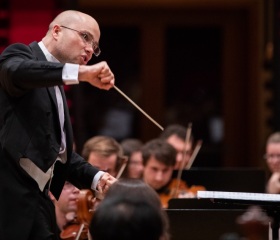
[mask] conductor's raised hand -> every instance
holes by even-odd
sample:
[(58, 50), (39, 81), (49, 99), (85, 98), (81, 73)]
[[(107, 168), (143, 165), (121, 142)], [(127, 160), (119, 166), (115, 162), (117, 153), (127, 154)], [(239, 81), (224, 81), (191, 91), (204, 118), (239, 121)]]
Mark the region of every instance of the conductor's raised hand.
[(87, 82), (96, 87), (102, 89), (107, 90), (111, 89), (114, 85), (115, 83), (115, 79), (114, 75), (108, 65), (107, 62), (103, 61), (96, 64), (87, 66), (83, 65), (80, 65), (79, 68), (78, 80), (82, 82), (82, 81)]

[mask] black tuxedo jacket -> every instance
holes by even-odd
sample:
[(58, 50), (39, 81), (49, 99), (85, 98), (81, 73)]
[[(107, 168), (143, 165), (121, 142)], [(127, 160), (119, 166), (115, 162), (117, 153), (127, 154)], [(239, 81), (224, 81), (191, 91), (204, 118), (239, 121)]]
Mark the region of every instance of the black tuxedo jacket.
[[(61, 136), (56, 98), (53, 86), (59, 85), (63, 85), (62, 76), (62, 71), (64, 64), (48, 62), (37, 43), (33, 42), (29, 46), (21, 44), (14, 44), (8, 47), (0, 56), (0, 114), (3, 121), (0, 132), (0, 231), (14, 222), (16, 217), (16, 222), (25, 221), (20, 223), (25, 225), (27, 229), (31, 224), (31, 220), (28, 220), (27, 216), (32, 217), (32, 213), (36, 210), (36, 198), (33, 194), (35, 183), (25, 172), (19, 165), (19, 158), (28, 158), (36, 164), (41, 170), (45, 172), (50, 168), (57, 158), (61, 142)], [(64, 92), (62, 87), (60, 87), (63, 99), (65, 112), (65, 124), (67, 155), (67, 162), (63, 164), (59, 162), (56, 164), (52, 181), (51, 188), (52, 193), (58, 198), (66, 179), (71, 182), (79, 188), (90, 188), (93, 178), (98, 171), (72, 150), (73, 142), (72, 130)], [(14, 204), (15, 208), (8, 211)]]

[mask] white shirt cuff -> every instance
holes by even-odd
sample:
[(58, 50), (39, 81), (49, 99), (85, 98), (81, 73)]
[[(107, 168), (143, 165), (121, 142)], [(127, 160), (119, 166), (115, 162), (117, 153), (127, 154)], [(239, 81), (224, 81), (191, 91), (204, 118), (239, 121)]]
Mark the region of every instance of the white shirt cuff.
[(79, 65), (77, 64), (66, 63), (63, 68), (62, 75), (62, 79), (65, 85), (79, 84), (77, 83), (79, 83), (78, 79), (78, 75)]
[(94, 177), (91, 187), (91, 189), (95, 191), (96, 190), (98, 189), (96, 189), (97, 185), (98, 182), (105, 172), (101, 171), (99, 171)]

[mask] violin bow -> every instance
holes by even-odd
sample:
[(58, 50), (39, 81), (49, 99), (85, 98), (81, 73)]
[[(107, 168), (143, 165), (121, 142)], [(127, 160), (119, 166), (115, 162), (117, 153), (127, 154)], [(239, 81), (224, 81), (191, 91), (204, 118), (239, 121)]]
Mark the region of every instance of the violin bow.
[(124, 97), (134, 106), (143, 114), (152, 122), (159, 128), (163, 131), (165, 129), (151, 117), (143, 110), (134, 102), (122, 91), (116, 86), (115, 85), (113, 86), (116, 91), (117, 91)]
[(83, 229), (85, 225), (86, 224), (82, 223), (75, 239), (75, 240), (79, 240), (80, 237)]
[(186, 148), (188, 143), (190, 143), (191, 134), (192, 128), (192, 123), (189, 123), (188, 126), (186, 133), (184, 148), (183, 153), (183, 157), (180, 168), (178, 171), (177, 178), (177, 183), (174, 194), (175, 196), (172, 197), (175, 197), (176, 196), (179, 188), (180, 183), (183, 169), (184, 169), (185, 164), (186, 152)]
[(191, 167), (200, 149), (202, 145), (202, 142), (204, 141), (201, 140), (200, 139), (197, 143), (195, 148), (190, 158), (188, 163), (187, 164), (185, 168), (185, 170), (189, 170)]
[(127, 165), (128, 161), (128, 157), (126, 156), (123, 157), (123, 162), (116, 176), (116, 179), (119, 179), (121, 176)]

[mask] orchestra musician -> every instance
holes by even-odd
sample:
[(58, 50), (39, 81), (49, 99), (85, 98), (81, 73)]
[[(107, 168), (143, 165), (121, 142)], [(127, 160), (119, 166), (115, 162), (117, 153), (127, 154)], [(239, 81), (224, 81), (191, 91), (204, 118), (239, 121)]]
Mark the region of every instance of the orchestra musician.
[(132, 240), (130, 239), (139, 240), (170, 240), (169, 229), (169, 221), (165, 211), (162, 209), (159, 197), (152, 188), (141, 179), (133, 179), (123, 178), (114, 183), (110, 188), (95, 212), (89, 227), (93, 240), (109, 240), (113, 239), (120, 240)]
[(167, 208), (169, 199), (174, 198), (192, 198), (196, 196), (196, 192), (194, 192), (187, 185), (184, 181), (177, 181), (177, 179), (172, 179), (172, 175), (176, 161), (176, 151), (174, 147), (161, 138), (156, 138), (158, 139), (153, 139), (144, 144), (142, 148), (142, 152), (144, 168), (143, 175), (143, 180), (150, 186), (159, 194), (162, 204), (163, 208)]
[(108, 172), (111, 176), (117, 177), (118, 172), (126, 160), (123, 155), (123, 150), (121, 145), (112, 137), (99, 135), (100, 136), (95, 136), (87, 140), (83, 147), (82, 151), (82, 155), (85, 159), (88, 162), (92, 165), (105, 172)]
[(185, 141), (186, 139), (187, 132), (187, 128), (179, 124), (170, 124), (172, 125), (168, 125), (161, 133), (159, 137), (164, 139), (175, 148), (177, 152), (176, 159), (176, 163), (174, 167), (175, 170), (179, 170), (182, 166), (181, 167), (182, 162), (184, 162), (186, 166), (187, 165), (190, 159), (192, 153), (193, 143), (193, 138), (194, 137), (190, 136), (189, 141)]
[(124, 171), (122, 177), (125, 178), (142, 179), (143, 169), (144, 168), (143, 163), (141, 148), (143, 144), (139, 139), (131, 138), (127, 138), (129, 139), (124, 139), (121, 143), (124, 153), (124, 155), (128, 157), (128, 161), (127, 166)]
[(266, 142), (266, 152), (264, 156), (265, 159), (268, 167), (270, 171), (270, 177), (267, 183), (266, 190), (267, 193), (271, 193), (276, 194), (280, 193), (280, 132), (275, 132), (269, 136)]
[(59, 233), (60, 232), (73, 220), (76, 214), (77, 210), (77, 205), (78, 197), (80, 190), (70, 183), (70, 182), (66, 181), (63, 187), (59, 200), (57, 200), (51, 192), (49, 192), (50, 198), (53, 202), (55, 206), (56, 221), (57, 223)]
[[(150, 186), (140, 179), (136, 179), (122, 178), (115, 182), (110, 188), (96, 209), (93, 209), (93, 205), (89, 203), (87, 207), (81, 207), (81, 201), (84, 202), (88, 200), (86, 198), (91, 196), (91, 194), (87, 194), (87, 190), (81, 190), (78, 198), (76, 202), (77, 222), (71, 223), (71, 220), (62, 231), (61, 236), (61, 240), (80, 240), (91, 239), (91, 235), (86, 232), (76, 238), (79, 231), (76, 227), (78, 223), (84, 222), (84, 230), (90, 230), (94, 239), (133, 239), (151, 239), (160, 239), (158, 238), (154, 238), (151, 232), (161, 229), (157, 234), (159, 234), (161, 240), (169, 240), (169, 222), (165, 211), (163, 211), (160, 199), (158, 195)], [(104, 206), (104, 202), (111, 202), (112, 199), (117, 199), (126, 206), (125, 203), (128, 201), (136, 205), (139, 211), (136, 215), (130, 216), (126, 210), (113, 213), (113, 210), (108, 209), (108, 205)], [(141, 208), (143, 202), (147, 206), (147, 218), (141, 220), (145, 215), (140, 214), (146, 209)], [(123, 225), (121, 222), (122, 213), (128, 222)], [(157, 224), (153, 225), (156, 222), (152, 219), (155, 212), (159, 218), (157, 220)], [(136, 233), (137, 230), (132, 226), (137, 226), (141, 232)], [(148, 224), (150, 230), (144, 226), (138, 224)], [(100, 211), (106, 211), (105, 215), (101, 214)], [(87, 217), (92, 210), (94, 210), (91, 215)], [(106, 221), (104, 218), (106, 214), (108, 218)], [(114, 235), (116, 230), (118, 235)], [(109, 225), (111, 229), (107, 229)], [(127, 234), (133, 234), (129, 236), (129, 238)], [(87, 216), (85, 217), (78, 217), (80, 216)], [(82, 196), (85, 192), (86, 195)], [(116, 205), (112, 208), (115, 209)], [(143, 232), (143, 226), (145, 231)]]

